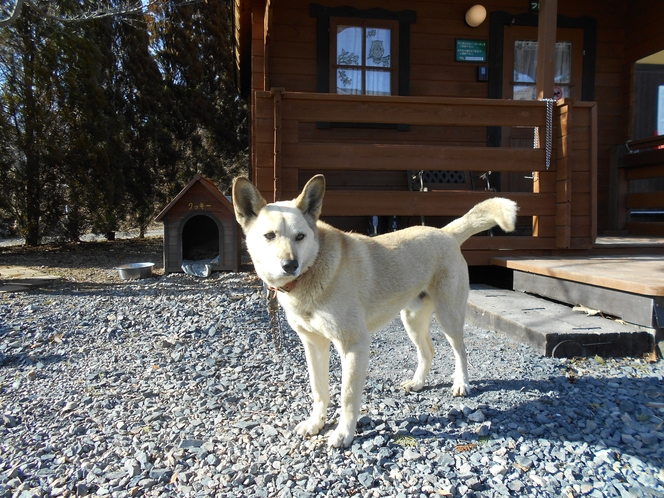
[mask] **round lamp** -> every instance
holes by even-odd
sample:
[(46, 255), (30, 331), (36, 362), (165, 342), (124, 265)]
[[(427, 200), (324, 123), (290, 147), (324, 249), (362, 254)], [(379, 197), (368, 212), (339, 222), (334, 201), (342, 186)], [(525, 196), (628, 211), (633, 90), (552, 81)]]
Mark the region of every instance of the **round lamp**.
[(467, 12), (465, 16), (465, 20), (467, 24), (471, 27), (476, 27), (480, 25), (486, 18), (487, 13), (486, 8), (482, 5), (478, 4), (471, 7)]

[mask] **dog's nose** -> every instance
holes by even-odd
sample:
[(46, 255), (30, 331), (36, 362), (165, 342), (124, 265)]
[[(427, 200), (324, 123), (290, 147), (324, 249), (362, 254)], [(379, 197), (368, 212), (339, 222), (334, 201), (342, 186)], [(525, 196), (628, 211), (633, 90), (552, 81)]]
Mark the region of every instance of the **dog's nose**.
[(298, 268), (299, 264), (297, 260), (293, 259), (285, 259), (287, 260), (282, 260), (281, 265), (283, 270), (288, 274), (294, 274), (295, 272)]

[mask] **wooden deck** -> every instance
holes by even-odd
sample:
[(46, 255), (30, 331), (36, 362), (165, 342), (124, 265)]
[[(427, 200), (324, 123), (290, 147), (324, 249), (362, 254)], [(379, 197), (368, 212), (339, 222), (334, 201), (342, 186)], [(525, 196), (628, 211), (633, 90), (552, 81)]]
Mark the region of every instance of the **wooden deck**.
[(514, 270), (514, 290), (526, 292), (573, 305), (581, 305), (591, 309), (598, 310), (603, 314), (615, 316), (634, 324), (653, 329), (656, 335), (664, 329), (664, 254), (641, 254), (640, 255), (614, 256), (516, 258), (498, 257), (492, 259), (492, 263)]

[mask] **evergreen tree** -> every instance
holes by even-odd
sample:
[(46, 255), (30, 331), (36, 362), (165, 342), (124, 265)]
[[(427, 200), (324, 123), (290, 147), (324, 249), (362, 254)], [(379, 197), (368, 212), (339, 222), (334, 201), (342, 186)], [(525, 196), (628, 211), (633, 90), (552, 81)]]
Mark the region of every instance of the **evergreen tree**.
[(210, 1), (176, 8), (165, 2), (155, 13), (155, 22), (152, 26), (155, 51), (168, 91), (165, 102), (171, 119), (169, 127), (178, 156), (176, 169), (166, 172), (165, 180), (168, 185), (181, 185), (189, 181), (195, 172), (200, 172), (214, 180), (223, 191), (229, 187), (233, 177), (243, 168), (246, 149), (246, 109), (235, 88), (232, 56), (231, 5), (220, 0)]
[[(0, 30), (0, 192), (0, 226), (16, 226), (31, 245), (37, 244), (44, 235), (63, 236), (73, 241), (88, 230), (110, 235), (127, 224), (145, 229), (156, 213), (199, 171), (218, 183), (225, 190), (246, 160), (246, 112), (233, 83), (230, 22), (228, 4), (216, 0), (180, 8), (166, 2), (155, 7), (150, 15), (136, 14), (121, 17), (103, 16), (75, 23), (62, 24), (24, 5), (19, 16)], [(94, 4), (86, 0), (63, 0), (57, 4), (59, 16), (79, 16)]]
[(28, 245), (37, 245), (42, 234), (41, 219), (47, 193), (53, 193), (56, 189), (48, 172), (54, 161), (53, 150), (48, 144), (58, 132), (58, 125), (52, 104), (54, 87), (53, 83), (58, 67), (58, 48), (51, 37), (52, 31), (47, 24), (29, 8), (24, 7), (22, 15), (11, 26), (4, 28), (0, 34), (0, 63), (2, 67), (2, 87), (0, 95), (0, 103), (4, 115), (0, 125), (4, 128), (0, 133), (6, 141), (4, 145), (9, 155), (3, 159), (3, 175), (7, 181), (6, 188), (10, 189), (2, 203), (15, 218), (15, 222), (20, 232), (25, 238)]

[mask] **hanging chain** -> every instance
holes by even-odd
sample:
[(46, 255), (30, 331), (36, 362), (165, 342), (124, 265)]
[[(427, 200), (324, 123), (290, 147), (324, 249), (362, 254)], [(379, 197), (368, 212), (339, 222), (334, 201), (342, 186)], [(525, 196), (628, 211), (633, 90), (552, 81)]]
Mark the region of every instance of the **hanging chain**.
[[(553, 99), (542, 99), (546, 104), (546, 116), (545, 139), (545, 160), (546, 170), (549, 170), (551, 162), (552, 148), (553, 118), (553, 106), (556, 101)], [(534, 148), (537, 149), (541, 148), (539, 137), (539, 126), (534, 129)]]
[(281, 325), (281, 321), (279, 315), (279, 306), (275, 290), (268, 289), (264, 283), (265, 296), (267, 301), (267, 308), (270, 320), (270, 331), (276, 351), (281, 353), (284, 343), (284, 332)]
[(555, 100), (553, 99), (545, 99), (546, 105), (546, 132), (545, 141), (546, 139), (545, 147), (546, 147), (545, 151), (546, 157), (545, 161), (547, 170), (549, 169), (551, 161), (552, 149), (553, 118), (553, 107)]

